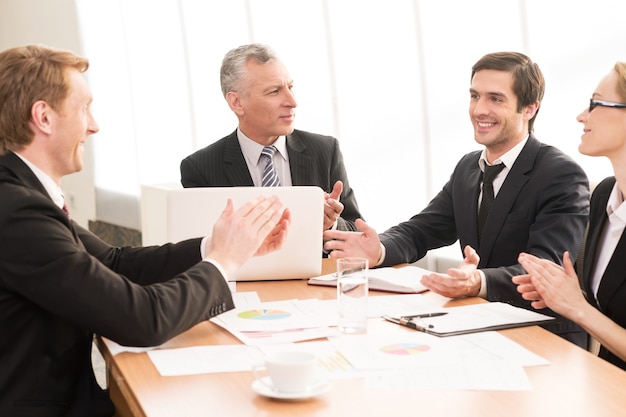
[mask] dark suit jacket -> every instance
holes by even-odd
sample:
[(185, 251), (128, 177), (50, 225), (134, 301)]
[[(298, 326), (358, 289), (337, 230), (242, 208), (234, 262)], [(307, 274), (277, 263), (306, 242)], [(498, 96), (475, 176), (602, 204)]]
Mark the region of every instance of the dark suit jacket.
[(145, 346), (158, 345), (198, 323), (234, 307), (230, 290), (216, 266), (200, 260), (200, 239), (150, 248), (112, 247), (72, 221), (56, 206), (31, 170), (13, 152), (0, 157), (0, 296), (0, 335), (0, 415), (16, 417), (23, 416), (109, 416), (113, 414), (113, 406), (106, 393), (97, 386), (91, 365), (91, 347), (94, 332), (124, 345)]
[[(531, 135), (507, 176), (494, 202), (480, 241), (478, 241), (477, 220), (478, 199), (482, 174), (478, 164), (480, 151), (469, 153), (460, 160), (449, 180), (438, 194), (421, 213), (381, 234), (381, 240), (386, 249), (385, 265), (416, 261), (424, 256), (428, 250), (452, 244), (458, 239), (462, 250), (467, 244), (476, 249), (480, 257), (479, 268), (486, 274), (487, 296), (490, 301), (500, 301), (533, 310), (530, 303), (522, 299), (511, 280), (512, 276), (526, 273), (516, 260), (520, 252), (527, 252), (560, 263), (564, 251), (568, 251), (575, 257), (580, 247), (589, 211), (589, 192), (588, 179), (580, 166), (556, 148), (541, 143)], [(560, 319), (544, 327), (582, 346), (586, 346), (586, 336), (580, 327), (568, 320)], [(556, 316), (554, 312), (547, 309), (540, 312)]]
[[(361, 217), (353, 190), (351, 190), (338, 141), (334, 137), (320, 135), (298, 130), (294, 130), (286, 139), (293, 186), (318, 186), (329, 193), (336, 181), (341, 180), (343, 184), (343, 190), (340, 200), (344, 206), (344, 210), (336, 225), (339, 230), (357, 230), (353, 222)], [(184, 187), (205, 187), (250, 186), (254, 185), (237, 138), (236, 129), (233, 133), (183, 159), (180, 165), (181, 182)]]
[[(626, 269), (626, 233), (623, 233), (602, 277), (598, 292), (598, 304), (596, 302), (591, 289), (591, 283), (598, 253), (598, 248), (602, 232), (608, 220), (606, 209), (609, 197), (615, 183), (615, 177), (609, 177), (602, 181), (594, 190), (591, 200), (589, 227), (585, 248), (585, 253), (583, 265), (583, 287), (588, 297), (589, 302), (622, 327), (626, 328)], [(626, 363), (602, 346), (598, 355), (626, 371)]]

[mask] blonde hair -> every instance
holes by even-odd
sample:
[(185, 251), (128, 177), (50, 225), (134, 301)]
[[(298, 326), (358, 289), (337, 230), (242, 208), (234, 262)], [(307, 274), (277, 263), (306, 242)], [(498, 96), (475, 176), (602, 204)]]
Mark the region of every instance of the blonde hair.
[(80, 57), (69, 51), (58, 50), (39, 45), (30, 45), (8, 49), (0, 53), (0, 156), (10, 150), (18, 151), (30, 143), (33, 138), (33, 132), (29, 125), (31, 118), (31, 110), (34, 103), (40, 100), (47, 102), (53, 109), (57, 110), (69, 93), (69, 86), (67, 78), (67, 68), (74, 68), (81, 72), (85, 72), (88, 68), (89, 64), (87, 59)]
[(626, 62), (617, 62), (613, 68), (618, 75), (618, 79), (617, 92), (620, 97), (621, 101), (626, 103)]

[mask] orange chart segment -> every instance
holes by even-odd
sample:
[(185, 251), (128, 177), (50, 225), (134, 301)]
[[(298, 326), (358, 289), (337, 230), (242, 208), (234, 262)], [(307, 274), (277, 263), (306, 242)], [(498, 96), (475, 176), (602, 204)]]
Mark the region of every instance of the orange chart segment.
[(255, 310), (250, 310), (239, 313), (237, 316), (242, 319), (257, 320), (278, 320), (285, 319), (291, 316), (291, 313), (285, 311), (273, 309), (253, 309)]
[(414, 343), (396, 343), (383, 346), (379, 349), (384, 353), (394, 355), (413, 355), (425, 352), (430, 350), (430, 346), (422, 344)]

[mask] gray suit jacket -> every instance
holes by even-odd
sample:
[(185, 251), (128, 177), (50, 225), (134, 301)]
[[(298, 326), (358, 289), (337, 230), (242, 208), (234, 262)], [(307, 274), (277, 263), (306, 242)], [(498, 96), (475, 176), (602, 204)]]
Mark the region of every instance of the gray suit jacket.
[[(452, 244), (458, 239), (462, 250), (467, 244), (476, 249), (480, 257), (479, 269), (485, 272), (487, 284), (487, 296), (490, 301), (501, 301), (532, 310), (530, 302), (523, 300), (511, 280), (512, 276), (526, 273), (516, 260), (520, 252), (526, 252), (560, 263), (564, 252), (569, 251), (575, 259), (581, 244), (589, 212), (589, 190), (588, 179), (580, 166), (558, 149), (541, 143), (532, 134), (507, 176), (494, 202), (480, 241), (478, 241), (477, 211), (482, 173), (478, 165), (480, 151), (469, 153), (460, 160), (449, 180), (421, 213), (381, 234), (381, 239), (386, 249), (385, 265), (416, 261), (424, 256), (428, 250)], [(543, 327), (581, 346), (586, 346), (586, 336), (580, 327), (568, 320), (560, 319)], [(556, 316), (555, 312), (545, 309), (542, 313)]]
[(91, 364), (91, 352), (93, 333), (99, 334), (124, 345), (139, 346), (158, 345), (198, 323), (234, 307), (230, 290), (216, 266), (200, 260), (200, 238), (173, 244), (144, 248), (112, 247), (75, 223), (54, 204), (38, 179), (17, 155), (9, 153), (0, 157), (0, 323), (2, 342), (0, 346), (0, 416), (53, 416), (74, 417), (111, 416), (114, 410), (108, 395), (97, 385)]
[[(303, 131), (295, 130), (286, 139), (293, 186), (318, 186), (329, 193), (336, 181), (341, 180), (343, 184), (343, 190), (340, 200), (345, 207), (337, 226), (339, 230), (356, 230), (354, 221), (361, 216), (354, 193), (350, 186), (337, 139)], [(233, 133), (183, 159), (180, 164), (181, 182), (184, 187), (208, 187), (253, 186), (253, 182), (239, 144), (236, 129)]]

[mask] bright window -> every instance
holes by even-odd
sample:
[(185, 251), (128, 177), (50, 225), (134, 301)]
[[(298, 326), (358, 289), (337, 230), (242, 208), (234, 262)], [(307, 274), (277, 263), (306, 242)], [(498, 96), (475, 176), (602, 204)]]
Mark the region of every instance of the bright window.
[[(516, 50), (526, 53), (541, 66), (547, 80), (547, 93), (534, 132), (543, 141), (561, 148), (581, 163), (593, 181), (612, 173), (607, 161), (580, 156), (577, 151), (581, 129), (574, 117), (583, 109), (601, 76), (609, 71), (616, 60), (625, 60), (623, 45), (626, 29), (622, 21), (626, 11), (626, 3), (620, 0), (549, 2), (538, 0), (480, 0), (396, 1), (374, 0), (265, 0), (261, 1), (143, 0), (77, 0), (85, 53), (92, 63), (88, 75), (95, 98), (94, 111), (101, 129), (94, 138), (96, 187), (100, 190), (99, 208), (113, 196), (130, 200), (137, 211), (140, 184), (179, 182), (179, 161), (191, 152), (224, 137), (236, 128), (236, 119), (227, 107), (219, 88), (219, 68), (223, 55), (231, 48), (250, 42), (268, 43), (276, 49), (294, 77), (298, 103), (296, 128), (336, 136), (340, 141), (350, 179), (365, 219), (380, 232), (420, 211), (446, 181), (460, 156), (479, 147), (473, 140), (467, 109), (471, 65), (485, 53), (501, 50)], [(98, 218), (138, 229), (137, 217), (112, 210), (99, 210)]]

